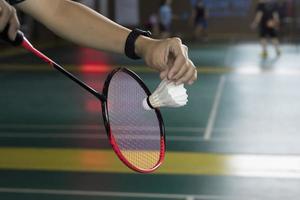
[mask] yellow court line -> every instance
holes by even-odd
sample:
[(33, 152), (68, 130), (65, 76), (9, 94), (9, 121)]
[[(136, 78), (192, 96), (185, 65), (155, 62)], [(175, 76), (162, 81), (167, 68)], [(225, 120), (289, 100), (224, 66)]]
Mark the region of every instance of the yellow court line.
[(19, 49), (15, 48), (9, 48), (1, 52), (0, 57), (1, 58), (3, 58), (11, 56), (15, 56), (25, 54), (29, 52), (24, 49), (18, 48)]
[[(44, 72), (53, 71), (53, 68), (49, 67), (45, 64), (46, 65), (40, 64), (28, 65), (2, 64), (0, 67), (0, 71), (7, 72), (17, 71), (20, 72)], [(198, 67), (197, 70), (199, 73), (214, 74), (218, 74), (229, 73), (234, 72), (234, 68), (224, 67)], [(128, 66), (124, 65), (123, 67), (125, 67), (130, 69), (136, 72), (147, 73), (157, 73), (157, 71), (145, 66)], [(64, 68), (71, 72), (81, 72), (82, 70), (79, 65), (64, 65)], [(121, 67), (120, 65), (110, 65), (108, 69), (107, 67), (104, 71), (102, 70), (101, 69), (102, 74), (104, 72), (108, 72), (112, 71), (112, 69), (119, 67)]]
[[(237, 68), (231, 67), (209, 66), (198, 66), (197, 70), (199, 74), (226, 74), (251, 75), (259, 75), (264, 74), (277, 75), (296, 76), (300, 76), (300, 69), (284, 68), (278, 68), (271, 70), (267, 70), (260, 67), (241, 67)], [(118, 65), (107, 65), (109, 66), (104, 68), (98, 67), (100, 68), (95, 68), (95, 71), (88, 72), (84, 72), (81, 66), (77, 64), (78, 65), (63, 65), (65, 69), (71, 72), (76, 73), (107, 73), (111, 72), (114, 68), (121, 67), (126, 67), (138, 73), (156, 73), (158, 72), (146, 66), (140, 65), (142, 66)], [(50, 71), (56, 72), (46, 64), (0, 64), (0, 72), (52, 72)]]
[[(167, 152), (166, 159), (162, 167), (157, 170), (157, 174), (198, 175), (229, 176), (262, 177), (285, 178), (300, 178), (300, 156), (250, 155), (226, 154), (199, 153), (184, 152)], [(117, 158), (113, 152), (109, 150), (98, 150), (43, 148), (0, 148), (0, 169), (21, 170), (63, 171), (81, 172), (122, 173), (132, 173), (132, 171), (128, 170)]]

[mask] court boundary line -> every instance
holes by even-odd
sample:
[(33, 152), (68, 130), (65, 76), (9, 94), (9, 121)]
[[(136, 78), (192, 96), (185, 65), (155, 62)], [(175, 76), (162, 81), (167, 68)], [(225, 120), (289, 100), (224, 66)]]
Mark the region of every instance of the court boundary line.
[[(102, 125), (103, 124), (95, 125), (87, 125), (81, 124), (83, 125), (73, 124), (67, 124), (61, 125), (53, 124), (44, 124), (46, 125), (40, 124), (0, 124), (0, 130), (3, 129), (46, 129), (50, 130), (49, 129), (71, 130), (75, 129), (84, 130), (105, 130), (104, 126), (103, 128)], [(170, 131), (176, 132), (185, 131), (197, 132), (198, 131), (203, 131), (206, 129), (202, 127), (190, 127), (178, 126), (180, 127), (172, 126), (171, 126), (164, 127)]]
[[(40, 133), (42, 132), (32, 133), (13, 132), (1, 133), (0, 131), (0, 138), (4, 138), (31, 139), (92, 139), (107, 140), (107, 136), (103, 133), (96, 134), (96, 133), (63, 133)], [(177, 135), (169, 135), (171, 136), (167, 136), (167, 140), (170, 141), (174, 142), (178, 141), (187, 142), (231, 142), (235, 141), (238, 142), (253, 142), (257, 141), (257, 138), (247, 138), (242, 140), (240, 139), (235, 139), (223, 137), (212, 137), (209, 141), (205, 140), (204, 139), (202, 135), (191, 135), (187, 136)], [(262, 139), (264, 140), (260, 139), (260, 140), (268, 142), (270, 140), (266, 138)], [(215, 132), (220, 133), (222, 133), (222, 129), (217, 131), (215, 129)], [(282, 139), (281, 139), (273, 141), (276, 142), (283, 141)], [(290, 142), (290, 141), (287, 137), (285, 141), (286, 142)]]
[[(104, 131), (104, 129), (97, 125), (59, 125), (54, 125), (24, 124), (0, 124), (0, 138), (28, 138), (45, 139), (49, 138), (56, 139), (54, 138), (77, 139), (106, 139), (106, 135), (101, 133), (94, 133), (94, 131)], [(203, 133), (205, 132), (205, 128), (201, 127), (166, 127), (166, 131), (173, 133), (178, 133), (183, 132), (183, 134), (169, 135), (167, 137), (168, 140), (173, 141), (199, 142), (207, 141), (203, 137)], [(234, 128), (222, 128), (214, 127), (213, 133), (219, 134), (233, 132), (240, 132), (241, 130)], [(233, 140), (227, 137), (211, 137), (209, 141), (218, 142), (226, 141), (230, 142)], [(254, 139), (248, 138), (244, 141), (251, 141)], [(262, 130), (255, 130), (255, 129), (250, 132), (258, 132)], [(62, 131), (71, 131), (71, 133), (66, 133)], [(34, 131), (29, 133), (23, 131)], [(190, 134), (186, 135), (188, 131)], [(78, 130), (75, 133), (74, 130)], [(79, 132), (83, 130), (85, 132)], [(236, 141), (238, 139), (233, 139)], [(47, 130), (44, 132), (42, 131)]]
[[(80, 134), (72, 133), (68, 134), (60, 133), (35, 133), (37, 134), (29, 133), (13, 133), (1, 134), (0, 132), (0, 138), (19, 138), (44, 139), (90, 139), (107, 140), (107, 136), (104, 134), (98, 133), (100, 134), (85, 134), (87, 133)], [(169, 136), (167, 137), (168, 141), (175, 141), (194, 142), (199, 142), (204, 141), (201, 135), (196, 135), (198, 136)]]
[[(25, 64), (12, 63), (8, 64), (1, 64), (0, 69), (0, 71), (7, 72), (15, 71), (26, 72), (28, 71), (33, 72), (57, 72), (47, 66), (47, 64)], [(235, 68), (226, 66), (196, 66), (198, 72), (211, 74), (219, 74), (235, 72)], [(157, 71), (145, 65), (131, 65), (125, 64), (123, 65), (121, 64), (122, 67), (125, 67), (137, 72), (148, 73), (157, 73)], [(105, 72), (109, 73), (110, 72), (114, 69), (120, 67), (120, 65), (115, 64), (111, 64), (107, 65), (111, 68), (104, 69), (106, 70), (101, 69), (101, 65), (95, 64), (95, 66), (99, 66), (99, 69), (95, 69), (95, 71), (87, 72), (82, 72), (84, 73), (101, 73)], [(74, 73), (81, 72), (83, 71), (80, 68), (81, 64), (73, 64), (63, 63), (64, 68), (69, 71)], [(300, 69), (299, 72), (300, 74)]]
[[(54, 195), (75, 196), (73, 195), (80, 196), (90, 196), (99, 197), (103, 196), (112, 197), (120, 197), (125, 198), (123, 197), (136, 198), (151, 198), (156, 199), (160, 198), (167, 199), (175, 199), (196, 200), (194, 199), (203, 200), (238, 200), (242, 198), (240, 197), (242, 196), (236, 197), (232, 196), (212, 195), (182, 194), (174, 194), (152, 193), (143, 193), (119, 192), (97, 191), (72, 190), (64, 190), (44, 189), (22, 188), (0, 188), (0, 193), (4, 193), (25, 194), (39, 194)], [(246, 197), (242, 197), (245, 200), (255, 200), (252, 198)]]
[[(285, 76), (293, 76), (300, 77), (300, 70), (296, 68), (280, 68), (272, 70), (266, 70), (259, 66), (253, 65), (254, 66), (240, 67), (240, 68), (224, 66), (197, 66), (197, 72), (204, 74), (222, 75), (226, 74), (241, 75), (250, 75), (255, 76), (262, 75)], [(0, 72), (42, 72), (57, 72), (50, 68), (45, 64), (21, 65), (12, 63), (10, 64), (1, 64), (0, 68)], [(114, 64), (108, 66), (111, 68), (104, 69), (100, 67), (92, 71), (82, 71), (79, 64), (63, 64), (65, 69), (73, 73), (92, 74), (105, 73), (109, 73), (114, 69), (121, 66)], [(121, 64), (122, 66), (139, 73), (157, 73), (156, 71), (144, 65), (135, 65)]]
[(222, 75), (221, 77), (218, 85), (216, 94), (214, 98), (213, 106), (212, 108), (209, 116), (207, 125), (203, 136), (205, 141), (207, 141), (211, 138), (215, 123), (219, 107), (221, 99), (226, 82), (227, 79), (225, 75)]

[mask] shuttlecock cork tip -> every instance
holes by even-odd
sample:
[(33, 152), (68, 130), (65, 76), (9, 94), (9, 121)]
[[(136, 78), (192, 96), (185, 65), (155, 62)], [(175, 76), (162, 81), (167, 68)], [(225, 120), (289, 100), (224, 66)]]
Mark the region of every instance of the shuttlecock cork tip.
[(149, 101), (149, 96), (147, 99), (146, 97), (143, 101), (143, 108), (146, 110), (151, 110), (155, 108), (153, 107), (152, 107), (151, 103)]
[(188, 99), (187, 90), (185, 89), (183, 84), (179, 85), (175, 85), (175, 83), (167, 80), (163, 80), (154, 92), (149, 97), (144, 99), (143, 104), (144, 109), (149, 110), (154, 109), (152, 108), (167, 107), (181, 107), (186, 105), (188, 101)]

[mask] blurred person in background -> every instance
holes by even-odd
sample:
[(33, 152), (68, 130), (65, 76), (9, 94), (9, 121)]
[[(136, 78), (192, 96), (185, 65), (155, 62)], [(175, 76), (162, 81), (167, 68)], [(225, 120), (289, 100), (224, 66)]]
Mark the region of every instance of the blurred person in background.
[(190, 22), (194, 27), (194, 36), (196, 40), (206, 39), (207, 35), (207, 31), (208, 23), (207, 21), (208, 17), (208, 11), (204, 4), (203, 0), (198, 0), (194, 6), (193, 7), (191, 18), (191, 22)]
[(159, 9), (159, 18), (160, 26), (161, 38), (166, 38), (170, 37), (171, 33), (171, 27), (173, 18), (173, 14), (171, 4), (172, 6), (172, 0), (162, 0), (161, 3), (161, 5)]
[(257, 6), (256, 11), (255, 18), (251, 26), (254, 29), (258, 27), (259, 28), (259, 32), (260, 40), (262, 47), (262, 57), (267, 57), (268, 53), (267, 48), (268, 38), (271, 38), (271, 40), (275, 48), (275, 49), (277, 56), (281, 55), (280, 45), (278, 37), (278, 32), (280, 24), (280, 19), (278, 9), (276, 3), (270, 0), (260, 0)]
[(163, 40), (157, 40), (150, 38), (147, 32), (137, 29), (131, 30), (112, 21), (82, 4), (73, 1), (65, 0), (0, 0), (0, 32), (2, 32), (7, 28), (7, 32), (8, 36), (11, 40), (15, 39), (20, 26), (19, 20), (16, 13), (16, 9), (12, 5), (39, 21), (56, 34), (67, 40), (71, 41), (79, 45), (100, 50), (123, 54), (132, 59), (144, 59), (145, 63), (160, 73), (161, 79), (167, 79), (173, 81), (177, 84), (185, 83), (192, 84), (197, 78), (197, 71), (193, 63), (188, 56), (188, 48), (183, 44), (179, 38), (170, 38)]

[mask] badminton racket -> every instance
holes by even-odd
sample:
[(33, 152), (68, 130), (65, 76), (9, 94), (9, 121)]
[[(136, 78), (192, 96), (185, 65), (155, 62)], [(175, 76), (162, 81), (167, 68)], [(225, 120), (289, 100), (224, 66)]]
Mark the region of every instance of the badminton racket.
[(141, 78), (133, 72), (125, 68), (118, 68), (114, 70), (108, 75), (104, 85), (102, 93), (100, 93), (76, 77), (61, 66), (35, 48), (24, 35), (21, 31), (18, 31), (15, 41), (11, 41), (8, 37), (8, 27), (1, 33), (1, 38), (14, 46), (21, 46), (50, 65), (83, 88), (99, 100), (102, 106), (102, 113), (105, 129), (110, 143), (114, 151), (118, 157), (126, 166), (135, 171), (141, 173), (150, 173), (156, 170), (162, 163), (164, 159), (166, 146), (165, 145), (165, 133), (162, 115), (158, 109), (145, 110), (143, 106), (143, 100), (151, 95), (149, 90)]

